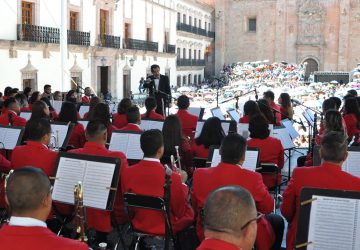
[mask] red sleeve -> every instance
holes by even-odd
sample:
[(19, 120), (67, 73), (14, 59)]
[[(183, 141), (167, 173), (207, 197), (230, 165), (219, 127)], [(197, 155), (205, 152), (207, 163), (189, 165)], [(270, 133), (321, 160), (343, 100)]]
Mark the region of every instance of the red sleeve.
[(180, 175), (177, 173), (173, 172), (171, 176), (172, 183), (171, 186), (171, 199), (170, 204), (171, 210), (173, 213), (177, 218), (181, 218), (185, 215), (189, 208), (189, 205), (187, 200), (188, 190), (184, 183), (182, 184)]
[(274, 200), (273, 198), (268, 191), (268, 190), (264, 183), (260, 174), (257, 174), (256, 178), (254, 178), (254, 186), (253, 184), (254, 189), (253, 192), (251, 192), (256, 203), (257, 210), (262, 213), (264, 214), (268, 214), (274, 211)]
[(188, 174), (193, 172), (192, 163), (193, 159), (193, 155), (189, 142), (185, 139), (183, 139), (183, 151), (181, 157), (182, 162), (183, 166), (184, 168), (185, 166), (186, 171)]
[(278, 158), (278, 166), (281, 170), (284, 166), (284, 150), (282, 145), (280, 141), (279, 140), (279, 144), (280, 152)]
[(297, 178), (298, 169), (295, 168), (293, 172), (292, 178), (290, 180), (283, 194), (283, 201), (280, 208), (282, 215), (290, 222), (292, 221), (296, 211), (296, 186), (295, 182)]
[(8, 173), (11, 169), (11, 165), (10, 161), (6, 159), (3, 155), (0, 154), (0, 170), (1, 172), (5, 172)]

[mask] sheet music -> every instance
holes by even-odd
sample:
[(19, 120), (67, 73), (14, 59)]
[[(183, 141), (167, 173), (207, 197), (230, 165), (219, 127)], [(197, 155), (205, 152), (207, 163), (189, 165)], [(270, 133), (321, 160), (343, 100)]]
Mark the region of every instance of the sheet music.
[(225, 119), (223, 114), (220, 108), (215, 108), (211, 110), (211, 112), (213, 116), (213, 117), (217, 117), (221, 120), (224, 120)]
[(87, 126), (87, 125), (89, 122), (89, 120), (78, 120), (78, 123), (81, 123), (84, 127), (85, 130)]
[[(195, 134), (195, 138), (198, 137), (201, 133), (204, 123), (204, 121), (198, 121), (197, 124)], [(230, 126), (230, 123), (228, 122), (221, 122), (221, 125), (223, 129), (225, 134), (228, 134)]]
[(304, 110), (307, 112), (308, 116), (313, 124), (315, 119), (314, 117), (316, 116), (314, 116), (315, 114), (312, 110), (308, 109)]
[(21, 133), (21, 129), (11, 128), (0, 127), (0, 148), (4, 148), (9, 150), (13, 150), (16, 146), (19, 139), (20, 133)]
[(355, 250), (360, 249), (360, 213), (359, 200), (353, 199), (319, 196), (315, 195), (312, 197), (317, 199), (311, 203), (311, 207), (308, 238), (308, 242), (313, 242), (306, 248), (310, 250), (324, 249), (329, 250)]
[[(52, 134), (53, 135), (56, 137), (56, 131), (58, 131), (58, 143), (59, 147), (63, 147), (65, 145), (63, 145), (68, 132), (69, 127), (68, 125), (58, 124), (51, 124), (51, 128)], [(55, 142), (53, 136), (50, 141), (54, 146), (55, 144)]]
[(231, 119), (237, 122), (238, 123), (240, 119), (240, 117), (239, 113), (235, 110), (229, 110), (228, 113), (230, 115)]
[(219, 149), (214, 149), (211, 161), (211, 167), (214, 167), (218, 165), (221, 161), (221, 156), (219, 152)]
[(30, 118), (32, 114), (31, 112), (22, 112), (20, 113), (20, 117), (21, 117), (27, 120), (27, 122)]
[(247, 150), (245, 154), (245, 160), (243, 164), (242, 165), (243, 168), (246, 169), (253, 171), (255, 171), (257, 166), (257, 163), (259, 152), (258, 150)]
[(199, 117), (201, 112), (201, 108), (199, 107), (189, 107), (187, 111), (193, 115), (197, 116), (198, 117)]
[(146, 120), (141, 120), (140, 128), (145, 131), (147, 130), (154, 129), (160, 129), (158, 130), (162, 131), (163, 125), (163, 121)]
[(62, 101), (59, 101), (51, 100), (51, 103), (57, 114), (59, 114), (61, 110), (62, 105)]
[(81, 107), (80, 105), (79, 113), (81, 118), (83, 118), (85, 113), (89, 112), (89, 106), (87, 105), (82, 105)]
[(285, 119), (281, 121), (281, 123), (287, 130), (292, 139), (298, 138), (299, 134), (295, 129), (293, 126), (293, 124), (289, 119)]
[(348, 151), (348, 156), (346, 160), (343, 164), (342, 167), (343, 171), (347, 172), (351, 174), (360, 178), (360, 152), (358, 151)]
[(295, 145), (290, 136), (286, 128), (277, 128), (279, 129), (274, 129), (273, 133), (273, 137), (274, 137), (280, 140), (284, 149), (284, 150), (294, 148), (295, 146)]
[(140, 142), (140, 138), (141, 134), (123, 133), (113, 133), (110, 141), (109, 150), (118, 151), (120, 151), (124, 153), (128, 159), (133, 159), (138, 160), (143, 158), (143, 153), (141, 149)]
[[(247, 123), (238, 123), (237, 126), (237, 133), (247, 139), (250, 139), (249, 124)], [(269, 137), (274, 135), (274, 126), (273, 124), (269, 124), (268, 127), (270, 131)]]
[(90, 161), (70, 158), (61, 157), (59, 163), (52, 195), (53, 199), (59, 201), (74, 204), (74, 185), (80, 181), (83, 183), (84, 193), (84, 206), (105, 209), (107, 204), (110, 190), (107, 188), (112, 186), (111, 185), (115, 169), (115, 164)]

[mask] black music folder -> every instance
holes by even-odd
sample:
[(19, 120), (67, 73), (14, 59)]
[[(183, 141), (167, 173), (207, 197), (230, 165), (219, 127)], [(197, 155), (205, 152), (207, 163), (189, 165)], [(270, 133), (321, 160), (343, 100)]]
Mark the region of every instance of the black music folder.
[(349, 250), (360, 249), (360, 192), (339, 190), (312, 188), (303, 188), (300, 195), (300, 207), (296, 237), (296, 245), (295, 249), (307, 250), (324, 249), (334, 249)]
[(62, 148), (66, 148), (68, 144), (71, 134), (73, 128), (73, 124), (64, 122), (55, 122), (51, 123), (51, 128), (52, 136), (55, 136), (51, 138), (50, 142), (52, 145), (56, 145), (54, 137), (57, 138), (59, 147)]
[(198, 117), (199, 120), (202, 120), (204, 114), (205, 108), (195, 107), (190, 107), (186, 110), (190, 113)]
[[(205, 120), (199, 120), (197, 123), (195, 133), (195, 138), (199, 136), (202, 130), (203, 126), (205, 122)], [(231, 121), (222, 120), (221, 123), (222, 129), (223, 127), (224, 133), (227, 135), (228, 134), (230, 129)]]
[(52, 195), (53, 200), (58, 201), (63, 203), (74, 204), (74, 185), (80, 181), (83, 183), (84, 193), (84, 198), (83, 200), (84, 206), (96, 208), (104, 210), (112, 210), (115, 201), (116, 191), (121, 192), (121, 190), (117, 190), (121, 165), (121, 158), (106, 157), (59, 152), (56, 163), (54, 182), (54, 187)]
[(140, 137), (142, 133), (143, 132), (135, 132), (125, 131), (117, 130), (119, 131), (114, 131), (112, 132), (112, 136), (110, 141), (109, 150), (118, 151), (119, 151), (123, 152), (128, 160), (139, 160), (143, 158), (143, 153), (141, 149), (140, 142)]
[(23, 127), (11, 126), (6, 126), (0, 125), (0, 149), (3, 149), (12, 150), (17, 146), (21, 144), (22, 137), (24, 133), (24, 129)]

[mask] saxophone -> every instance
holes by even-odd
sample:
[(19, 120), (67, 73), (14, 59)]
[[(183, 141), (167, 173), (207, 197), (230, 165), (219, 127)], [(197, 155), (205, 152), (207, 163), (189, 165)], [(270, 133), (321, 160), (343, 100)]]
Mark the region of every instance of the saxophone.
[(87, 238), (85, 234), (85, 209), (83, 205), (83, 186), (81, 181), (80, 181), (75, 185), (74, 190), (75, 212), (76, 228), (76, 232), (79, 236), (79, 240), (82, 242), (87, 242)]

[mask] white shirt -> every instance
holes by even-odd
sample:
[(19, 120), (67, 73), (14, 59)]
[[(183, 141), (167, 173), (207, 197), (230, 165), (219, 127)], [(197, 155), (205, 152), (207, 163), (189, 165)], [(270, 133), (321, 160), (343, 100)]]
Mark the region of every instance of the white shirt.
[(142, 159), (148, 161), (159, 162), (160, 164), (160, 160), (155, 158), (151, 158), (145, 157)]
[(156, 90), (158, 90), (159, 86), (159, 83), (160, 79), (155, 78), (154, 81)]
[(47, 227), (46, 223), (40, 220), (34, 218), (28, 217), (21, 217), (11, 216), (9, 223), (10, 226), (16, 226), (33, 227), (37, 226), (40, 227)]

